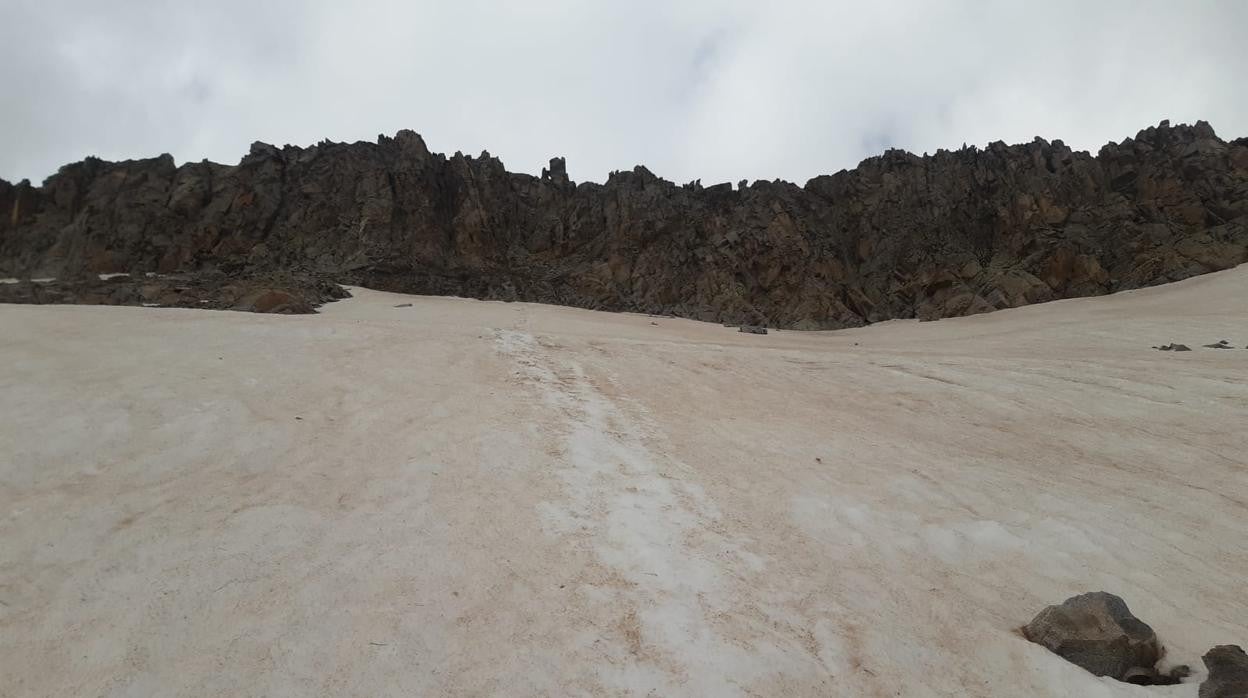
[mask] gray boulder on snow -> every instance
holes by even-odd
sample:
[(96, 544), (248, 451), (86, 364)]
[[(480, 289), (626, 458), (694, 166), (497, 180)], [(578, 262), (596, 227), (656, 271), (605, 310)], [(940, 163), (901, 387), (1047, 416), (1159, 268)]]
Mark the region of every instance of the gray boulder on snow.
[(1155, 666), (1161, 655), (1161, 647), (1152, 628), (1132, 614), (1122, 598), (1106, 592), (1092, 592), (1069, 598), (1061, 604), (1049, 606), (1040, 612), (1023, 630), (1025, 637), (1094, 674), (1137, 683), (1157, 683)]
[(1208, 678), (1199, 686), (1198, 698), (1248, 698), (1248, 656), (1242, 648), (1236, 645), (1219, 645), (1210, 650), (1201, 658), (1209, 672)]

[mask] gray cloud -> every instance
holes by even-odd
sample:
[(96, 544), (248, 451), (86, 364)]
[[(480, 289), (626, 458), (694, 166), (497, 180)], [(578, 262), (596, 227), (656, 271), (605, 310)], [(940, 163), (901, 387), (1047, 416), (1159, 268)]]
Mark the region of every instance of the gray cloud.
[(0, 77), (6, 88), (0, 112), (0, 177), (42, 179), (60, 165), (92, 154), (115, 160), (171, 152), (179, 162), (204, 158), (235, 163), (252, 140), (306, 145), (320, 140), (366, 140), (407, 127), (421, 132), (434, 150), (490, 151), (514, 170), (536, 172), (551, 155), (567, 155), (573, 179), (602, 181), (608, 171), (642, 164), (675, 181), (785, 178), (796, 181), (847, 167), (890, 146), (921, 152), (998, 140), (1025, 141), (1039, 135), (1088, 150), (1162, 120), (1209, 120), (1224, 137), (1248, 135), (1248, 94), (1238, 87), (1248, 62), (1248, 45), (1235, 35), (1248, 25), (1248, 2), (1074, 2), (772, 2), (638, 0), (624, 4), (580, 0), (377, 2), (219, 0), (210, 4), (117, 0), (105, 3), (16, 0), (0, 27)]

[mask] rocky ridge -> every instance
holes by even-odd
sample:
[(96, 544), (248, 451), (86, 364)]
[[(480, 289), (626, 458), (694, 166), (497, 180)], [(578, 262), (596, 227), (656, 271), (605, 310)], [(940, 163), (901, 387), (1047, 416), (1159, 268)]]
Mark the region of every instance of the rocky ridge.
[[(257, 142), (237, 166), (204, 162), (176, 165), (171, 156), (114, 163), (92, 158), (63, 167), (41, 185), (0, 183), (0, 277), (73, 279), (101, 273), (206, 275), (216, 279), (285, 279), (285, 292), (307, 287), (322, 301), (329, 281), (403, 292), (545, 302), (600, 309), (659, 313), (739, 324), (806, 329), (843, 327), (896, 318), (936, 319), (1069, 297), (1096, 295), (1176, 280), (1248, 262), (1248, 138), (1224, 142), (1206, 122), (1173, 126), (1164, 122), (1091, 155), (1057, 141), (969, 148), (919, 156), (895, 149), (862, 162), (857, 168), (813, 179), (802, 186), (780, 181), (736, 185), (673, 184), (642, 168), (612, 173), (604, 184), (571, 182), (559, 157), (539, 177), (507, 171), (495, 156), (436, 155), (410, 130), (369, 142), (279, 148)], [(0, 284), (0, 300), (21, 301), (14, 290), (29, 284)], [(54, 296), (72, 301), (73, 290)]]

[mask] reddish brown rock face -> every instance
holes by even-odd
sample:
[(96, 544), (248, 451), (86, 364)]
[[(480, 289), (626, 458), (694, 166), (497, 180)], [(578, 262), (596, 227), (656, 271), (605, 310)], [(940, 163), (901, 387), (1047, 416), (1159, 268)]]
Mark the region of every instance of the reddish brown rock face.
[(290, 293), (278, 290), (265, 289), (251, 293), (240, 299), (236, 307), (237, 309), (263, 313), (292, 313), (311, 312), (305, 303)]
[(605, 184), (571, 183), (559, 158), (539, 177), (507, 172), (497, 158), (433, 155), (410, 130), (377, 142), (277, 148), (259, 143), (235, 167), (204, 162), (176, 166), (170, 156), (112, 164), (93, 158), (64, 167), (41, 186), (0, 184), (0, 276), (69, 276), (86, 271), (221, 272), (230, 277), (260, 278), (282, 273), (408, 292), (548, 302), (602, 309), (668, 313), (699, 319), (814, 329), (850, 326), (894, 318), (936, 318), (1156, 284), (1233, 266), (1248, 259), (1248, 139), (1224, 142), (1203, 121), (1191, 126), (1162, 124), (1092, 155), (1072, 151), (1059, 141), (973, 148), (921, 157), (895, 150), (865, 161), (853, 170), (815, 178), (802, 187), (782, 182), (756, 182), (750, 187), (675, 185), (641, 168), (612, 174)]

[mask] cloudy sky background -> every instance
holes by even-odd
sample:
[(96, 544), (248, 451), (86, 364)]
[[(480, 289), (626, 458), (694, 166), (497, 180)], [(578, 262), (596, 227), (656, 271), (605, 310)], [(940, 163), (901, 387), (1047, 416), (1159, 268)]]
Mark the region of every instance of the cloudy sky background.
[(1248, 135), (1248, 41), (1248, 1), (957, 2), (953, 1), (864, 2), (689, 0), (360, 1), (322, 0), (218, 0), (207, 2), (4, 0), (0, 36), (0, 178), (40, 181), (60, 165), (92, 154), (114, 160), (171, 152), (178, 161), (236, 162), (255, 139), (280, 144), (365, 140), (411, 127), (436, 151), (495, 154), (513, 171), (537, 173), (552, 155), (566, 155), (572, 179), (602, 181), (609, 171), (641, 164), (677, 182), (783, 178), (797, 182), (848, 167), (891, 146), (919, 153), (993, 141), (1022, 142), (1039, 135), (1091, 151), (1160, 121), (1209, 120), (1224, 139)]

